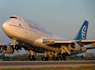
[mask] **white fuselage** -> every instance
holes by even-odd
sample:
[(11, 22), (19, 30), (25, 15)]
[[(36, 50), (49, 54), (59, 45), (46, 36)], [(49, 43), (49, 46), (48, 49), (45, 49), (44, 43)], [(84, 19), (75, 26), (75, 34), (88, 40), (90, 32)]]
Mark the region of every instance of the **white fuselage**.
[[(13, 17), (9, 17), (11, 18), (9, 19), (4, 23), (3, 23), (2, 27), (5, 33), (10, 39), (15, 39), (13, 38), (17, 39), (18, 42), (21, 42), (27, 44), (31, 46), (30, 49), (33, 45), (35, 47), (39, 47), (52, 50), (53, 51), (58, 51), (58, 49), (56, 50), (52, 47), (51, 46), (47, 46), (47, 45), (43, 43), (43, 39), (62, 39), (66, 40), (68, 38), (64, 38), (57, 35), (53, 33), (46, 30), (46, 29), (39, 25), (35, 23), (22, 18), (17, 16), (11, 16)], [(17, 18), (14, 18), (15, 17)]]

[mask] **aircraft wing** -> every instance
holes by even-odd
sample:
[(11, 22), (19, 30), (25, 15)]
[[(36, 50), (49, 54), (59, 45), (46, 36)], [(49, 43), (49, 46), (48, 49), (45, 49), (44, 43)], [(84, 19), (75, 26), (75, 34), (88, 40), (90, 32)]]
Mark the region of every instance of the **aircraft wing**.
[[(47, 43), (45, 44), (50, 45), (52, 46), (57, 44), (64, 45), (65, 45), (66, 48), (66, 44), (68, 46), (70, 44), (74, 44), (72, 43), (76, 44), (77, 43), (80, 47), (81, 45), (82, 50), (92, 49), (95, 48), (95, 40), (59, 40), (55, 39), (57, 40), (49, 39), (45, 39), (44, 38), (43, 43)], [(91, 45), (89, 47), (85, 47), (84, 45)]]
[(57, 43), (61, 44), (59, 43), (64, 44), (75, 43), (79, 43), (81, 45), (87, 45), (91, 43), (95, 43), (95, 40), (65, 40), (53, 39), (43, 39), (43, 43), (52, 44), (57, 44), (55, 43), (59, 44)]

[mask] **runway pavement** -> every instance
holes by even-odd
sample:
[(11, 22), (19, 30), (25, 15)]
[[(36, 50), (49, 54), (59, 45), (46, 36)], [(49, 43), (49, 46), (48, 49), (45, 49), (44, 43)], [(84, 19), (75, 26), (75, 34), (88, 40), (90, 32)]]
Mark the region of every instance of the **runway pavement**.
[(35, 67), (49, 67), (54, 66), (52, 67), (59, 66), (69, 66), (67, 67), (74, 66), (88, 66), (95, 65), (95, 60), (80, 60), (76, 61), (78, 60), (75, 60), (71, 61), (0, 61), (0, 68), (22, 68)]

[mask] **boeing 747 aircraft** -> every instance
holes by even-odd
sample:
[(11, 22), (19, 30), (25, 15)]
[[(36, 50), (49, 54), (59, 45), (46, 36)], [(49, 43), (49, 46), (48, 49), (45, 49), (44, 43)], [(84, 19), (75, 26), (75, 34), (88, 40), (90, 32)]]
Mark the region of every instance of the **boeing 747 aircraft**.
[[(86, 40), (87, 31), (88, 27), (88, 24), (89, 22), (85, 20), (82, 26), (79, 31), (76, 35), (74, 39), (73, 40), (66, 38), (63, 37), (55, 34), (47, 30), (41, 26), (35, 23), (25, 19), (18, 16), (12, 16), (5, 22), (4, 22), (2, 26), (3, 30), (8, 37), (15, 43), (11, 44), (13, 43), (6, 44), (8, 45), (2, 44), (0, 44), (0, 53), (4, 52), (5, 53), (10, 54), (14, 53), (14, 50), (19, 51), (17, 50), (21, 50), (21, 48), (24, 48), (29, 56), (30, 61), (31, 60), (34, 60), (35, 62), (36, 58), (36, 53), (42, 53), (44, 54), (44, 58), (43, 56), (42, 60), (49, 60), (49, 57), (52, 57), (53, 60), (66, 60), (66, 58), (64, 57), (68, 56), (84, 52), (88, 49), (90, 49), (95, 48), (95, 40)], [(89, 43), (90, 47), (86, 47), (83, 45), (88, 45)]]

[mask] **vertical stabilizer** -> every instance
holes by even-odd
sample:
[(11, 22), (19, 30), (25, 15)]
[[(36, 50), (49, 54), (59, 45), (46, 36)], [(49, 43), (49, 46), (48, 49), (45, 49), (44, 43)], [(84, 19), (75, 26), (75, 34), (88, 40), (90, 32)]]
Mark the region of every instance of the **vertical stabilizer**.
[(86, 40), (87, 31), (88, 27), (88, 24), (89, 22), (85, 20), (82, 26), (74, 39), (75, 40)]

